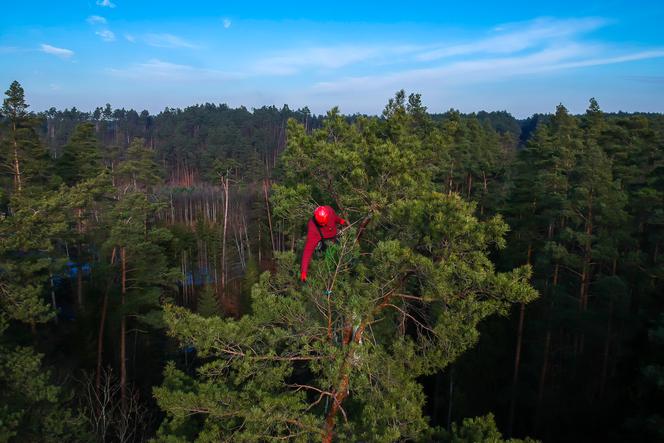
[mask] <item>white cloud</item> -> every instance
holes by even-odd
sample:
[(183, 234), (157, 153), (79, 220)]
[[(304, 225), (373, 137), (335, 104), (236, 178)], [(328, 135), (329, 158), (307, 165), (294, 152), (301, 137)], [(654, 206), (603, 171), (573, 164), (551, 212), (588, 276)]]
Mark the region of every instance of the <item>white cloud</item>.
[(86, 21), (90, 24), (94, 25), (99, 24), (107, 24), (107, 20), (103, 17), (98, 15), (92, 15), (87, 18)]
[(145, 36), (145, 41), (148, 45), (156, 47), (167, 48), (195, 48), (195, 45), (185, 40), (178, 36), (172, 34), (166, 33), (152, 33)]
[(440, 45), (435, 49), (420, 54), (415, 58), (420, 61), (430, 61), (449, 57), (476, 54), (508, 54), (555, 42), (559, 42), (600, 28), (609, 24), (606, 20), (598, 18), (590, 18), (559, 20), (544, 18), (522, 23), (501, 25), (493, 29), (495, 35), (474, 41), (457, 44)]
[(115, 8), (116, 6), (116, 4), (112, 3), (111, 0), (97, 0), (96, 3), (99, 6), (104, 7)]
[(40, 49), (42, 52), (60, 57), (61, 58), (69, 58), (74, 55), (74, 51), (68, 49), (55, 47), (47, 44), (41, 44)]
[(136, 39), (133, 35), (129, 34), (125, 34), (124, 36), (126, 40), (132, 43), (133, 43), (137, 40)]
[(223, 27), (226, 29), (230, 28), (232, 24), (231, 20), (227, 18), (224, 18), (222, 22), (223, 23)]
[(111, 31), (107, 29), (103, 29), (103, 30), (96, 31), (95, 34), (97, 35), (103, 40), (107, 42), (111, 42), (116, 40), (115, 34)]
[(411, 69), (382, 75), (350, 77), (328, 82), (320, 82), (313, 86), (313, 90), (332, 93), (373, 90), (380, 89), (387, 91), (403, 88), (417, 89), (441, 87), (452, 85), (495, 81), (521, 75), (528, 75), (553, 71), (629, 62), (632, 61), (664, 57), (664, 49), (645, 51), (609, 56), (598, 56), (602, 49), (598, 46), (571, 44), (561, 47), (544, 49), (535, 53), (455, 62), (431, 68)]
[(254, 65), (252, 70), (257, 74), (272, 75), (292, 75), (304, 69), (338, 69), (350, 65), (365, 62), (371, 60), (379, 62), (385, 61), (387, 57), (398, 55), (412, 51), (412, 47), (402, 46), (390, 47), (368, 46), (351, 46), (318, 47), (298, 49), (282, 52), (257, 61)]
[(584, 35), (609, 24), (607, 20), (599, 18), (584, 18), (560, 20), (545, 18), (522, 23), (500, 25), (485, 35), (461, 43), (394, 47), (341, 47), (336, 50), (323, 50), (294, 52), (289, 56), (273, 57), (263, 61), (262, 67), (273, 75), (293, 73), (304, 67), (325, 67), (334, 68), (352, 65), (356, 74), (347, 74), (344, 78), (337, 73), (328, 80), (319, 81), (311, 86), (311, 93), (326, 95), (344, 94), (348, 97), (388, 95), (393, 91), (403, 88), (420, 91), (426, 94), (465, 84), (488, 84), (518, 76), (534, 76), (550, 72), (629, 62), (664, 57), (664, 48), (629, 48), (593, 42)]
[[(579, 58), (608, 53), (607, 49), (594, 44), (584, 43), (579, 36), (607, 25), (608, 21), (601, 18), (591, 18), (565, 19), (541, 18), (519, 23), (504, 24), (492, 29), (488, 36), (484, 35), (477, 38), (451, 44), (435, 44), (424, 42), (418, 45), (368, 45), (364, 44), (292, 49), (270, 55), (253, 63), (249, 68), (250, 72), (260, 75), (292, 75), (305, 70), (329, 71), (352, 67), (358, 71), (385, 71), (393, 67), (391, 72), (380, 75), (360, 75), (354, 78), (337, 79), (317, 84), (317, 88), (325, 88), (330, 85), (352, 83), (357, 79), (368, 79), (369, 87), (373, 87), (391, 78), (398, 79), (407, 72), (406, 77), (422, 75), (429, 72), (445, 74), (474, 71), (476, 65), (480, 69), (488, 69), (490, 74), (494, 66), (503, 64), (509, 59), (516, 62), (533, 63), (528, 56), (535, 54), (548, 55), (558, 53), (561, 48), (585, 51), (586, 55), (570, 54), (560, 62), (579, 62)], [(460, 74), (461, 80), (465, 74)]]
[(156, 80), (182, 82), (189, 82), (212, 81), (237, 79), (242, 77), (240, 74), (179, 64), (164, 61), (157, 59), (151, 59), (144, 63), (138, 63), (122, 69), (108, 69), (107, 72), (118, 77), (128, 78), (138, 80)]

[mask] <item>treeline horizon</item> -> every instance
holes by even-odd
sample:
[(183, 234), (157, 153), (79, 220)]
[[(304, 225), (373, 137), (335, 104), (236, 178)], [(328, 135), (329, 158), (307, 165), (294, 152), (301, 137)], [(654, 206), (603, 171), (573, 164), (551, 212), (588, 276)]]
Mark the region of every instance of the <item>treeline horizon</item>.
[[(249, 119), (277, 127), (278, 137), (284, 137), (283, 127), (289, 118), (293, 118), (303, 123), (309, 129), (318, 129), (327, 114), (312, 114), (307, 106), (292, 111), (286, 103), (280, 108), (272, 105), (249, 109), (244, 106), (231, 107), (224, 103), (217, 104), (208, 102), (180, 108), (167, 107), (155, 115), (145, 110), (138, 112), (134, 109), (114, 108), (108, 103), (104, 106), (97, 106), (94, 111), (81, 111), (74, 107), (61, 110), (51, 107), (48, 111), (37, 111), (34, 115), (42, 120), (40, 135), (56, 158), (59, 154), (58, 149), (65, 145), (76, 124), (87, 121), (95, 124), (95, 131), (102, 139), (102, 143), (128, 146), (132, 138), (139, 137), (145, 139), (154, 149), (155, 137), (164, 137), (170, 134), (160, 134), (157, 128), (160, 124), (168, 125), (178, 121), (184, 124), (200, 119), (203, 124), (210, 124), (215, 120), (229, 120), (236, 125), (239, 121), (245, 124)], [(513, 117), (508, 110), (463, 113), (451, 107), (446, 113), (427, 113), (435, 121), (441, 121), (452, 115), (458, 115), (464, 118), (476, 119), (483, 124), (487, 124), (501, 135), (508, 133), (514, 136), (517, 148), (523, 146), (540, 123), (547, 123), (555, 114), (555, 109), (548, 113), (535, 113), (528, 117), (520, 119)], [(604, 113), (606, 118), (619, 118), (633, 116), (641, 116), (655, 120), (655, 124), (664, 114), (649, 112), (620, 112)], [(380, 115), (356, 114), (340, 114), (350, 121), (363, 117), (381, 117)], [(192, 128), (192, 136), (196, 135)], [(331, 109), (337, 109), (334, 105)]]
[[(429, 113), (418, 95), (398, 91), (379, 116), (343, 115), (335, 107), (325, 115), (271, 106), (252, 109), (205, 104), (151, 114), (105, 106), (88, 113), (70, 109), (31, 113), (17, 81), (8, 89), (0, 117), (0, 380), (0, 441), (217, 441), (223, 439), (309, 441), (499, 441), (511, 437), (549, 441), (663, 441), (664, 329), (664, 113), (604, 113), (593, 98), (585, 114), (571, 115), (564, 106), (519, 121), (506, 111)], [(301, 285), (297, 272), (307, 221), (318, 204), (330, 204), (350, 221), (333, 268), (320, 255), (314, 258), (310, 280)]]
[[(100, 122), (99, 121), (151, 119), (158, 118), (165, 114), (181, 114), (191, 112), (197, 109), (220, 109), (255, 114), (266, 112), (278, 112), (285, 115), (302, 116), (309, 116), (315, 121), (320, 121), (331, 109), (339, 107), (331, 103), (329, 110), (323, 113), (317, 114), (310, 111), (308, 106), (292, 109), (288, 104), (284, 104), (280, 107), (273, 105), (265, 105), (258, 107), (248, 107), (241, 105), (233, 107), (225, 103), (204, 102), (181, 107), (167, 107), (156, 113), (152, 113), (145, 109), (139, 112), (131, 108), (114, 108), (109, 102), (102, 106), (98, 106), (92, 111), (79, 110), (75, 106), (63, 109), (52, 107), (47, 110), (33, 111), (36, 116), (47, 119)], [(555, 113), (555, 108), (548, 112), (536, 112), (526, 117), (519, 118), (512, 115), (508, 109), (488, 111), (484, 110), (469, 112), (462, 112), (451, 106), (447, 112), (427, 112), (435, 120), (439, 120), (452, 113), (457, 113), (465, 117), (476, 117), (481, 121), (489, 121), (494, 129), (500, 132), (510, 132), (520, 135), (522, 131), (530, 126), (536, 125), (539, 120), (552, 117)], [(608, 117), (640, 116), (651, 117), (663, 116), (664, 112), (625, 111), (603, 112)], [(345, 117), (352, 120), (361, 117), (381, 117), (380, 113), (373, 114), (359, 113), (342, 113)], [(578, 117), (584, 113), (575, 114), (569, 114)], [(521, 127), (521, 131), (516, 127), (514, 123)]]
[[(117, 108), (108, 103), (102, 106), (97, 106), (92, 110), (79, 109), (75, 106), (62, 108), (53, 106), (47, 109), (32, 111), (35, 115), (52, 116), (56, 115), (81, 116), (90, 120), (109, 120), (113, 118), (120, 118), (124, 115), (131, 115), (156, 117), (164, 113), (182, 113), (192, 108), (211, 107), (225, 108), (230, 110), (245, 111), (251, 113), (262, 110), (290, 111), (309, 115), (320, 118), (324, 117), (329, 110), (336, 108), (342, 111), (339, 105), (331, 103), (328, 110), (322, 113), (313, 113), (307, 105), (293, 109), (286, 102), (280, 107), (275, 104), (266, 104), (258, 107), (241, 105), (232, 106), (224, 102), (201, 102), (179, 107), (166, 106), (163, 110), (156, 112), (151, 112), (146, 109), (139, 111), (132, 108), (126, 109), (125, 107)], [(521, 118), (513, 116), (507, 108), (492, 111), (482, 110), (463, 112), (451, 105), (448, 111), (426, 112), (434, 118), (443, 116), (453, 111), (465, 116), (477, 116), (481, 118), (490, 115), (502, 114), (519, 122), (523, 122), (536, 117), (556, 114), (554, 110), (547, 112), (536, 112)], [(631, 115), (658, 116), (664, 114), (664, 112), (642, 111), (626, 111), (620, 110), (611, 112), (603, 111), (606, 116), (622, 116)], [(380, 117), (382, 113), (347, 113), (341, 112), (341, 114), (349, 118), (366, 117)], [(569, 113), (576, 117), (584, 115), (581, 113)], [(562, 101), (558, 104), (565, 105)]]

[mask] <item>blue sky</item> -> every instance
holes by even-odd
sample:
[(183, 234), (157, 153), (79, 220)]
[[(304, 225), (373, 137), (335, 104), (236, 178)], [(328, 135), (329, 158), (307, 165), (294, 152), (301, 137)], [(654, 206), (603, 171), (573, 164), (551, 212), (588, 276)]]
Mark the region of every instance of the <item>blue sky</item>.
[(158, 112), (167, 106), (180, 107), (206, 102), (252, 107), (287, 104), (293, 108), (307, 105), (316, 114), (338, 105), (344, 113), (378, 113), (397, 89), (422, 93), (424, 104), (435, 113), (454, 107), (465, 112), (506, 109), (521, 118), (536, 112), (551, 112), (560, 101), (574, 112), (583, 112), (590, 97), (596, 97), (604, 110), (664, 112), (664, 2), (614, 1), (421, 2), (411, 1), (260, 2), (123, 0), (94, 0), (57, 2), (49, 1), (15, 2), (0, 15), (0, 86), (4, 90), (14, 79), (21, 81), (33, 110), (73, 107), (89, 111), (108, 102), (113, 106)]

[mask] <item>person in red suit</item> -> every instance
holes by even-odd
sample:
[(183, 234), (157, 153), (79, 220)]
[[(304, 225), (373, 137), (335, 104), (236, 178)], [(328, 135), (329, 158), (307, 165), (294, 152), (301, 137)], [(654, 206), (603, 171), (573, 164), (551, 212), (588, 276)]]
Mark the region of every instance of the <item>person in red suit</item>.
[(326, 242), (336, 242), (337, 230), (337, 224), (342, 225), (348, 223), (344, 219), (338, 216), (332, 207), (328, 206), (318, 206), (314, 212), (314, 216), (309, 220), (308, 225), (307, 241), (304, 248), (301, 265), (301, 281), (306, 281), (309, 264), (314, 251), (320, 242), (323, 242), (323, 248)]

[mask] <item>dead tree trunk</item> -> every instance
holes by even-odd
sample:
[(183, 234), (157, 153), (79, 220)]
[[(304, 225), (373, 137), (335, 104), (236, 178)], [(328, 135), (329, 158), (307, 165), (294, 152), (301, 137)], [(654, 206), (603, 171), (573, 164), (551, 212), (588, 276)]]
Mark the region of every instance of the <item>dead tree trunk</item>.
[(228, 177), (223, 177), (221, 179), (224, 192), (224, 219), (222, 239), (222, 260), (221, 284), (222, 290), (226, 290), (225, 289), (227, 278), (226, 253), (226, 246), (227, 224), (228, 214), (229, 192), (229, 181)]

